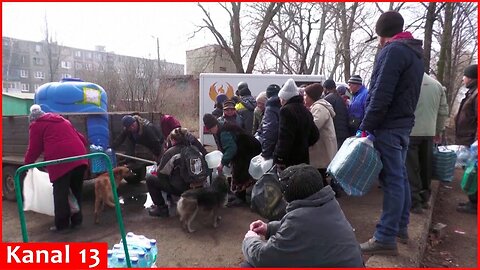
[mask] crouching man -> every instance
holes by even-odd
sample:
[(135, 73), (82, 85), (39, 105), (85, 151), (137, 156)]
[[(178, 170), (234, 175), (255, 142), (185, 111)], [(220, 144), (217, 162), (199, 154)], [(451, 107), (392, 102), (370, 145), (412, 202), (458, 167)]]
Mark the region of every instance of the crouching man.
[(289, 167), (280, 174), (280, 182), (283, 194), (287, 202), (287, 212), (281, 221), (272, 221), (267, 224), (262, 221), (258, 220), (250, 224), (250, 230), (246, 233), (243, 243), (242, 248), (246, 261), (240, 266), (249, 267), (364, 267), (359, 245), (356, 240), (353, 230), (335, 198), (335, 194), (330, 186), (323, 187), (322, 175), (313, 167), (305, 164), (301, 164)]

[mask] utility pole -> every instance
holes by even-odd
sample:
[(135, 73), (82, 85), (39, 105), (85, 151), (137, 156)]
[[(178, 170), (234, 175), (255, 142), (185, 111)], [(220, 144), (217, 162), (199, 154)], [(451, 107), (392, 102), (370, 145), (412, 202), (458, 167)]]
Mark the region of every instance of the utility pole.
[(161, 64), (160, 59), (159, 44), (159, 39), (160, 38), (156, 37), (157, 47), (157, 55), (158, 71), (160, 75), (161, 73)]

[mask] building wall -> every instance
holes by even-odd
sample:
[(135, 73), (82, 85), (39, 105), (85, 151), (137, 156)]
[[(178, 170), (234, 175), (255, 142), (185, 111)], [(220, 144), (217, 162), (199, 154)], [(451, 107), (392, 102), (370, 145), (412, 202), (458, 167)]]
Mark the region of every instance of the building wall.
[(186, 75), (193, 75), (197, 76), (201, 73), (235, 73), (236, 71), (235, 65), (226, 51), (218, 45), (210, 45), (192, 50), (186, 52)]

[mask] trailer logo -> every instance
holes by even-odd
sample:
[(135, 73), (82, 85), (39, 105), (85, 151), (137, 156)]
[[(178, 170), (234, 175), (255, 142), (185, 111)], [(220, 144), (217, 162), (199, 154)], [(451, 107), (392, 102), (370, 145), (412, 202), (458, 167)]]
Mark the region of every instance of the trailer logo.
[(234, 95), (234, 90), (232, 85), (228, 83), (227, 83), (226, 92), (223, 85), (221, 85), (217, 88), (216, 84), (218, 83), (216, 82), (212, 84), (209, 89), (209, 95), (210, 99), (214, 102), (216, 102), (216, 97), (220, 94), (225, 94), (230, 100)]

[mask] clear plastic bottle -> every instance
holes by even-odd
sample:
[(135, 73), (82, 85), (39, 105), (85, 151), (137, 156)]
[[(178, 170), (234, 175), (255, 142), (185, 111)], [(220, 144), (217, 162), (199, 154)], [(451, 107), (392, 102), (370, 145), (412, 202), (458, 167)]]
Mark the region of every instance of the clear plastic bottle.
[(139, 259), (135, 256), (134, 256), (130, 258), (131, 263), (131, 267), (134, 268), (140, 268), (139, 263)]
[(150, 244), (151, 248), (151, 250), (153, 257), (153, 265), (157, 260), (158, 254), (158, 250), (157, 243), (156, 239), (149, 239)]
[(145, 256), (145, 252), (143, 251), (138, 251), (137, 256), (138, 256), (138, 260), (139, 268), (147, 268), (148, 266), (148, 262)]
[(117, 256), (116, 254), (116, 259), (118, 259), (114, 262), (113, 267), (114, 268), (125, 268), (127, 266), (125, 258), (125, 255), (123, 254), (118, 254)]
[(113, 257), (114, 251), (112, 250), (107, 250), (107, 267), (109, 268), (113, 268)]

